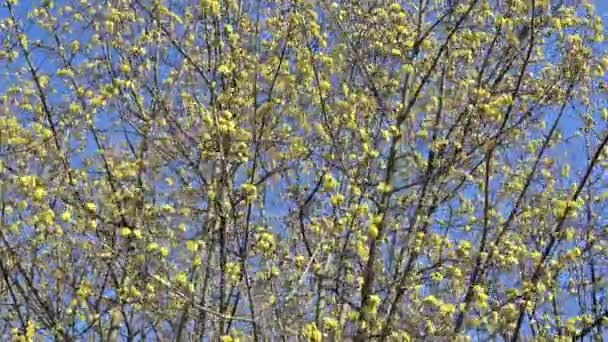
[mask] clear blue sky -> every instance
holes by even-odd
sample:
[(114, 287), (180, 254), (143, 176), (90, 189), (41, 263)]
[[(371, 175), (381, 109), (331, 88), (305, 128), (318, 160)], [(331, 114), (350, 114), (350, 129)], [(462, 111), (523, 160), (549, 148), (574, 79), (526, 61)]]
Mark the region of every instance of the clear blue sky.
[(604, 26), (607, 27), (608, 21), (607, 23), (608, 17), (608, 0), (595, 0), (593, 1), (596, 7), (597, 14), (601, 16), (603, 18), (604, 22)]

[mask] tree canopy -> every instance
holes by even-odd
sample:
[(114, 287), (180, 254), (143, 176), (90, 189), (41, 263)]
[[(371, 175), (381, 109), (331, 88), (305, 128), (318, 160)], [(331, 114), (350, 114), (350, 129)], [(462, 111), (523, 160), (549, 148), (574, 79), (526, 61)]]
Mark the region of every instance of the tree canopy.
[(608, 202), (608, 109), (606, 103), (608, 58), (604, 24), (590, 1), (508, 0), (72, 0), (50, 1), (3, 0), (0, 10), (0, 333), (1, 340), (110, 341), (254, 341), (303, 339), (308, 341), (529, 340), (542, 341), (603, 340), (608, 322), (608, 223), (605, 212)]

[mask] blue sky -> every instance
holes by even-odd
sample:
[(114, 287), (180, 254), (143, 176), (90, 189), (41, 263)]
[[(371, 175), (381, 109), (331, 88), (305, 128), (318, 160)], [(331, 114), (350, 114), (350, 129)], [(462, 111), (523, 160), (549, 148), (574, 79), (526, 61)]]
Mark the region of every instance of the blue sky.
[(604, 0), (595, 0), (596, 7), (598, 11), (598, 14), (602, 15), (604, 18), (608, 12), (608, 2)]

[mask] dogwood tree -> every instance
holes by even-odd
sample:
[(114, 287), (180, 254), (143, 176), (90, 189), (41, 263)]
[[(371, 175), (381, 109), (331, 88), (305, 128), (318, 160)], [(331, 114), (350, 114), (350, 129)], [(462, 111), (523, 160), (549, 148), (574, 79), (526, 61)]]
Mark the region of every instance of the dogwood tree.
[(590, 1), (508, 0), (111, 0), (3, 1), (0, 11), (0, 326), (3, 340), (191, 341), (204, 339), (228, 341), (303, 340), (407, 341), (437, 338), (452, 340), (544, 340), (603, 339), (608, 318), (606, 205), (608, 201), (608, 115), (605, 80), (608, 63), (603, 23)]

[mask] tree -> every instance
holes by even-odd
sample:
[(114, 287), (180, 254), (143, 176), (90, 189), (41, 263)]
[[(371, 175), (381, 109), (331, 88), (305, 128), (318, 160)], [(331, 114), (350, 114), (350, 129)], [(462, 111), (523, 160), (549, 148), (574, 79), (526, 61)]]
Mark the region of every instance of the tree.
[(339, 0), (256, 0), (134, 0), (33, 2), (5, 0), (0, 15), (2, 86), (0, 90), (0, 330), (4, 339), (33, 340), (36, 335), (62, 341), (99, 340), (284, 340), (299, 337), (308, 340), (400, 341), (429, 339), (573, 340), (606, 337), (607, 223), (604, 213), (608, 199), (607, 121), (605, 73), (608, 69), (603, 23), (591, 4), (540, 0)]

